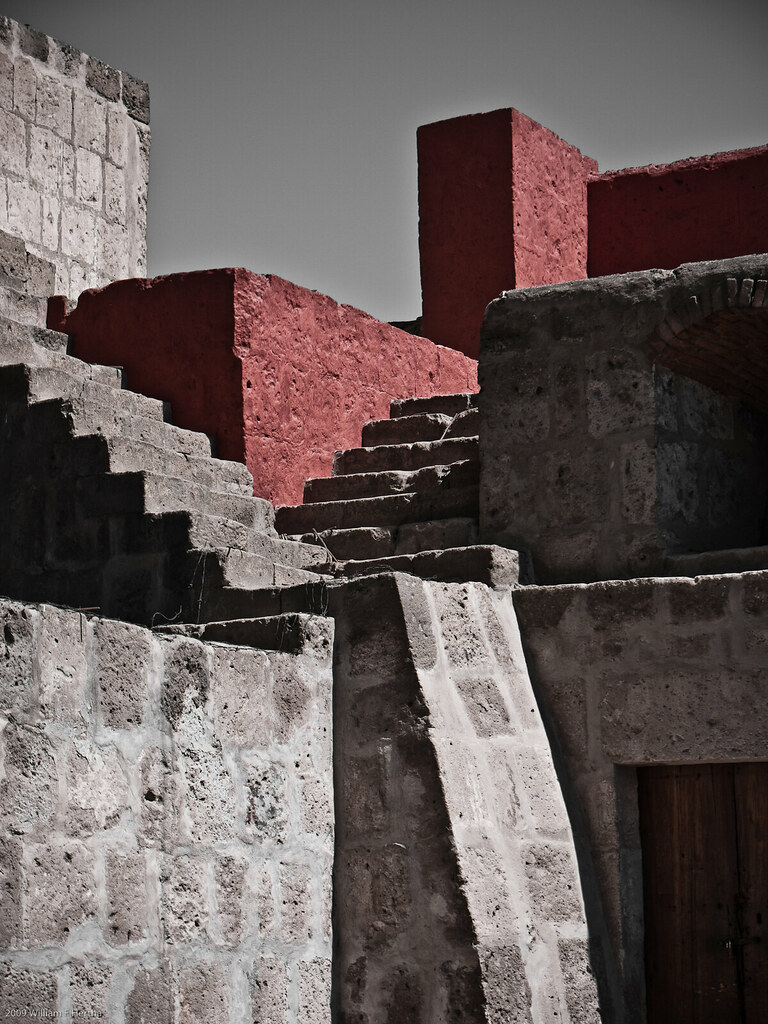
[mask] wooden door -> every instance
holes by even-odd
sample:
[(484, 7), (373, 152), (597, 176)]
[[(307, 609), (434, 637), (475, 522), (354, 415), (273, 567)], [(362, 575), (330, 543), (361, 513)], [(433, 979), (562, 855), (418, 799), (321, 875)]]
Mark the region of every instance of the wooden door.
[(768, 763), (747, 763), (649, 767), (637, 770), (643, 864), (648, 1024), (768, 1024)]

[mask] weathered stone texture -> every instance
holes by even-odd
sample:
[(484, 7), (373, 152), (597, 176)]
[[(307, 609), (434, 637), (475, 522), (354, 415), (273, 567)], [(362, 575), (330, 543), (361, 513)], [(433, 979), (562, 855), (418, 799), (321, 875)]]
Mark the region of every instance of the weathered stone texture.
[[(592, 944), (597, 944), (611, 1001), (629, 1012), (641, 1004), (643, 988), (642, 874), (635, 765), (763, 760), (768, 739), (763, 711), (768, 665), (768, 571), (732, 575), (620, 581), (518, 589), (513, 596), (530, 670), (564, 761), (561, 776), (570, 796), (577, 841), (593, 866), (593, 895), (588, 905)], [(573, 1021), (595, 1021), (589, 958), (578, 937), (563, 934), (559, 941), (569, 1012)], [(562, 920), (569, 915), (569, 896), (548, 891), (553, 878), (566, 880), (567, 870), (547, 843), (529, 848), (526, 867), (536, 903)], [(556, 830), (558, 819), (541, 804), (540, 811)]]
[[(734, 284), (767, 276), (763, 257), (755, 256), (713, 263), (685, 265), (674, 271), (653, 271), (505, 293), (487, 308), (479, 366), (481, 423), (480, 540), (530, 550), (537, 580), (547, 584), (663, 574), (667, 555), (762, 544), (767, 486), (761, 468), (768, 432), (764, 401), (750, 383), (746, 368), (740, 385), (715, 372), (704, 373), (707, 359), (695, 338), (689, 352), (662, 366), (651, 362), (652, 339), (681, 305), (730, 279)], [(730, 320), (710, 329), (705, 318), (700, 326), (714, 346), (740, 360), (740, 342), (729, 340)], [(749, 305), (751, 339), (764, 347), (767, 319)]]
[[(149, 99), (147, 85), (37, 31), (6, 19), (6, 29), (0, 40), (0, 133), (4, 141), (0, 155), (0, 228), (25, 241), (31, 252), (48, 260), (55, 268), (55, 283), (35, 294), (63, 293), (74, 299), (86, 287), (99, 287), (119, 277), (140, 275), (146, 267), (146, 208), (149, 132)], [(113, 249), (119, 236), (118, 253)]]
[[(296, 1024), (330, 1021), (331, 875), (334, 830), (330, 736), (331, 639), (327, 623), (320, 620), (293, 654), (207, 643), (183, 636), (159, 635), (133, 625), (56, 608), (1, 601), (0, 606), (0, 735), (2, 839), (0, 843), (0, 1004), (10, 1010), (101, 1016), (131, 1024), (206, 1020), (226, 1024), (254, 1011), (254, 1019)], [(259, 683), (257, 694), (247, 701), (251, 680)], [(254, 963), (271, 965), (271, 973), (250, 968)]]
[(352, 583), (330, 596), (337, 625), (335, 740), (339, 793), (335, 887), (339, 928), (338, 989), (343, 1020), (377, 1024), (394, 1019), (437, 1024), (446, 1021), (540, 1021), (553, 1019), (544, 1006), (551, 997), (563, 1018), (568, 1010), (557, 940), (586, 938), (586, 926), (570, 826), (528, 674), (511, 601), (481, 585), (427, 583), (395, 574)]

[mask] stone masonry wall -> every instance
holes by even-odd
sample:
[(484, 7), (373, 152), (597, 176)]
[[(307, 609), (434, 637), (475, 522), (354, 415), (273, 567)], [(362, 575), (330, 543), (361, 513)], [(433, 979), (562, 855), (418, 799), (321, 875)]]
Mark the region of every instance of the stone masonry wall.
[(606, 961), (623, 991), (615, 1020), (644, 1021), (643, 886), (637, 798), (637, 765), (766, 760), (768, 729), (764, 710), (768, 671), (768, 571), (690, 579), (651, 579), (581, 585), (519, 588), (513, 595), (531, 675), (563, 764), (560, 777), (568, 798), (578, 847), (590, 853), (581, 862), (592, 865), (613, 952)]
[(327, 619), (307, 619), (303, 650), (291, 653), (203, 642), (185, 636), (161, 635), (117, 621), (90, 619), (76, 611), (4, 601), (0, 603), (1, 780), (0, 1009), (4, 1017), (58, 1016), (71, 1021), (95, 1016), (117, 1024), (178, 1024), (195, 1021), (248, 1024), (318, 1024), (330, 1021), (330, 911), (333, 846), (330, 710), (332, 633)]
[[(537, 580), (548, 583), (663, 574), (667, 553), (747, 546), (764, 542), (766, 500), (763, 460), (766, 420), (745, 407), (739, 395), (723, 394), (652, 365), (649, 340), (673, 312), (688, 317), (697, 297), (714, 288), (725, 295), (728, 280), (739, 294), (740, 283), (765, 277), (765, 255), (720, 262), (687, 265), (672, 271), (652, 271), (507, 293), (487, 307), (479, 365), (481, 424), (480, 536), (483, 543), (498, 543), (531, 551)], [(732, 345), (724, 329), (722, 349)], [(754, 322), (767, 338), (761, 319)]]
[(487, 1022), (491, 1024), (542, 1024), (554, 1021), (595, 1024), (601, 1019), (587, 936), (579, 878), (567, 814), (525, 665), (511, 599), (480, 584), (439, 584), (391, 573), (331, 590), (328, 605), (336, 618), (335, 695), (335, 756), (337, 776), (337, 853), (335, 877), (338, 990), (344, 1024)]
[(52, 262), (56, 268), (55, 292), (76, 298), (82, 290), (146, 272), (146, 225), (149, 145), (149, 95), (147, 85), (31, 28), (0, 17), (0, 184), (0, 229), (25, 240), (30, 251)]

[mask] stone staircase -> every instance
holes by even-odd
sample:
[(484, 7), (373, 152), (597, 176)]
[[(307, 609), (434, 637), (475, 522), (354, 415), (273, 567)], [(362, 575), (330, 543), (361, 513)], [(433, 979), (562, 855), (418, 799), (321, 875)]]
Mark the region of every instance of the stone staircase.
[(209, 437), (173, 426), (167, 404), (126, 390), (121, 369), (87, 364), (66, 354), (66, 336), (1, 315), (0, 320), (0, 407), (4, 421), (0, 459), (0, 485), (5, 498), (3, 537), (0, 541), (0, 592), (26, 600), (48, 600), (148, 623), (179, 618), (195, 621), (201, 588), (274, 586), (316, 579), (310, 568), (326, 561), (325, 551), (278, 537), (271, 503), (253, 496), (251, 476), (244, 466), (214, 458)]

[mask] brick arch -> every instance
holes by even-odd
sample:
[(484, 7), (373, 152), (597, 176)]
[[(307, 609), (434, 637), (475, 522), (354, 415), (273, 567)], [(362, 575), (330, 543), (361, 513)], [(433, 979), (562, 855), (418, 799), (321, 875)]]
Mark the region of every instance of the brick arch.
[(736, 397), (763, 413), (768, 413), (768, 279), (724, 277), (702, 292), (690, 296), (686, 302), (673, 309), (658, 326), (647, 342), (654, 361), (731, 397)]

